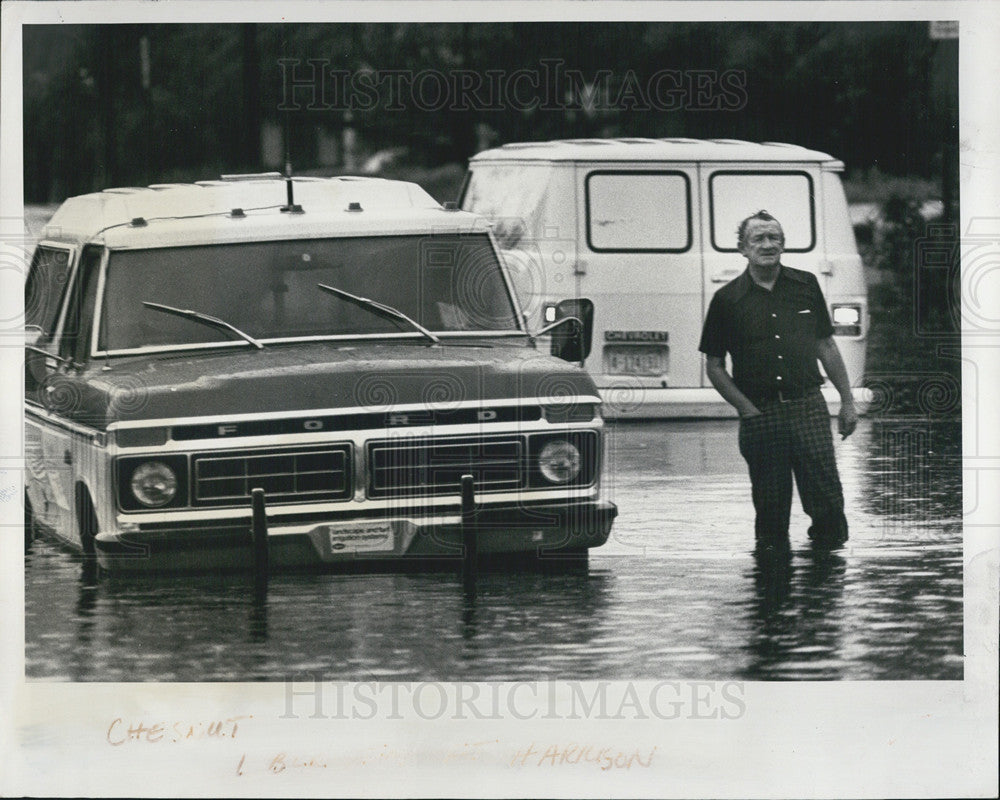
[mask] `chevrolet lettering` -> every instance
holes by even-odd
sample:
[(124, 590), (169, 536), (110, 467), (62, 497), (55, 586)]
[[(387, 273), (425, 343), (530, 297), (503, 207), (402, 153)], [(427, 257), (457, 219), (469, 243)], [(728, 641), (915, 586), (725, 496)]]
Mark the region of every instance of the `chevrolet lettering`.
[(664, 343), (669, 342), (669, 332), (665, 331), (613, 331), (609, 330), (604, 332), (604, 340), (608, 342), (647, 342)]

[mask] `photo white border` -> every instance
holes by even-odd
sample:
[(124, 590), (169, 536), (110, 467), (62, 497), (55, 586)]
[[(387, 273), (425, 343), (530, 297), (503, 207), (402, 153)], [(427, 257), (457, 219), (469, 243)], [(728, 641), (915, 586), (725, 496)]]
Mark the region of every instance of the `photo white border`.
[[(412, 714), (396, 714), (383, 694), (371, 719), (309, 718), (299, 709), (305, 695), (291, 699), (299, 719), (287, 719), (289, 698), (284, 684), (55, 684), (24, 681), (23, 553), (20, 536), (11, 535), (21, 513), (20, 492), (0, 503), (0, 623), (3, 633), (0, 693), (0, 795), (365, 796), (904, 797), (997, 796), (998, 536), (1000, 528), (1000, 431), (991, 399), (1000, 385), (999, 335), (979, 330), (963, 339), (964, 491), (966, 499), (964, 559), (966, 668), (964, 681), (745, 683), (741, 695), (746, 711), (736, 719), (675, 719), (543, 719), (553, 706), (564, 709), (570, 686), (548, 685), (532, 706), (530, 686), (520, 690), (515, 712), (490, 720), (424, 720)], [(0, 238), (13, 235), (23, 214), (20, 25), (30, 23), (161, 22), (557, 21), (654, 20), (776, 21), (781, 20), (960, 20), (961, 231), (978, 217), (1000, 221), (999, 135), (1000, 16), (992, 2), (640, 2), (456, 3), (224, 2), (11, 2), (3, 2), (0, 86)], [(114, 746), (107, 742), (113, 720), (194, 721), (242, 717), (239, 736), (226, 741)], [(520, 750), (574, 742), (643, 754), (656, 747), (651, 767), (602, 769), (592, 763), (524, 767), (510, 762)], [(22, 400), (19, 390), (2, 392), (0, 465), (8, 483), (20, 455)], [(993, 269), (982, 272), (976, 299), (979, 319), (1000, 308), (1000, 254)], [(20, 387), (23, 355), (18, 347), (0, 347), (5, 386)], [(280, 751), (290, 758), (316, 758), (318, 764), (269, 773), (269, 759)], [(21, 292), (10, 270), (4, 270), (0, 292)], [(446, 692), (462, 691), (461, 684), (443, 685)], [(636, 690), (649, 693), (653, 682), (644, 682)]]

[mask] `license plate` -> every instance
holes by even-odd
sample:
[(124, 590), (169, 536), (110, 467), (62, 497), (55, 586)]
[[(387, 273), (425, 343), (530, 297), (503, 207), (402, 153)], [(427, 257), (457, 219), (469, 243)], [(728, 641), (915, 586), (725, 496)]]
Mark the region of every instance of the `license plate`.
[(332, 554), (368, 552), (379, 552), (392, 551), (394, 547), (394, 535), (391, 523), (385, 522), (371, 523), (353, 523), (341, 525), (329, 525), (323, 526), (328, 536), (330, 550)]
[(618, 346), (605, 346), (603, 353), (605, 374), (657, 376), (667, 373), (667, 366), (668, 348), (664, 346), (636, 346), (620, 345)]

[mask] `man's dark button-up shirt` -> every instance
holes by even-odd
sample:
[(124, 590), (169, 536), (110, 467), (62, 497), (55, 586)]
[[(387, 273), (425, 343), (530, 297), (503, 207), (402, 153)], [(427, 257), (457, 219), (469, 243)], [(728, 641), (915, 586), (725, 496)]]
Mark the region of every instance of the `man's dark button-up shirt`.
[(823, 381), (817, 365), (817, 341), (832, 336), (833, 328), (816, 275), (781, 265), (777, 280), (770, 291), (758, 285), (746, 271), (716, 292), (709, 306), (699, 348), (705, 354), (722, 358), (728, 353), (732, 357), (733, 379), (738, 388), (751, 399), (773, 397), (778, 391), (801, 392), (820, 385)]

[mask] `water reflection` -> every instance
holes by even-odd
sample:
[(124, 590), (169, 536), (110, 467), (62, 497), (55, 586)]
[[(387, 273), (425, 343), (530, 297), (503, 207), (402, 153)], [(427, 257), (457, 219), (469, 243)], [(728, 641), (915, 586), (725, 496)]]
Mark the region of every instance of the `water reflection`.
[[(467, 643), (473, 641), (478, 631), (478, 624), (476, 610), (476, 601), (474, 593), (471, 597), (467, 594), (462, 607), (461, 624), (460, 630), (463, 641)], [(468, 652), (463, 651), (463, 658), (469, 658)]]
[(613, 604), (609, 592), (612, 578), (606, 573), (581, 566), (569, 569), (537, 569), (529, 572), (499, 571), (480, 576), (478, 595), (464, 603), (461, 612), (461, 632), (463, 645), (460, 651), (461, 673), (455, 676), (471, 679), (508, 679), (512, 676), (532, 674), (534, 679), (580, 676), (580, 671), (589, 672), (593, 666), (592, 650), (606, 631), (608, 610)]
[(248, 626), (249, 642), (254, 643), (266, 642), (268, 633), (267, 606), (267, 586), (255, 581), (253, 602), (250, 607), (248, 618)]
[(755, 554), (748, 578), (754, 583), (750, 614), (751, 626), (748, 648), (750, 658), (743, 677), (754, 680), (780, 679), (809, 677), (815, 679), (840, 676), (836, 657), (841, 644), (838, 629), (842, 614), (841, 602), (843, 596), (847, 561), (841, 553), (815, 549), (805, 551), (805, 559), (794, 567), (791, 553), (765, 555)]
[(78, 593), (74, 617), (76, 621), (76, 646), (73, 651), (74, 659), (72, 670), (75, 680), (84, 680), (87, 670), (86, 661), (90, 652), (96, 622), (95, 613), (99, 588), (98, 573), (94, 561), (86, 558), (81, 561)]
[(751, 570), (754, 592), (752, 600), (750, 638), (748, 647), (751, 659), (746, 669), (746, 678), (764, 679), (776, 664), (780, 665), (787, 657), (789, 633), (794, 624), (793, 614), (785, 613), (791, 608), (791, 591), (792, 563), (791, 552), (772, 554), (755, 554)]
[(872, 418), (868, 427), (864, 469), (867, 479), (861, 491), (861, 500), (868, 512), (888, 521), (931, 520), (961, 517), (962, 510), (961, 473), (961, 420), (932, 421), (924, 417)]
[(963, 675), (960, 426), (954, 422), (865, 419), (855, 436), (837, 445), (852, 537), (842, 552), (813, 552), (806, 541), (807, 516), (793, 506), (790, 555), (775, 562), (754, 558), (750, 485), (736, 447), (735, 426), (724, 422), (619, 425), (611, 433), (608, 456), (615, 466), (609, 490), (621, 513), (608, 544), (592, 552), (588, 564), (545, 570), (515, 563), (482, 570), (471, 592), (456, 563), (395, 572), (364, 569), (274, 574), (263, 588), (249, 574), (97, 577), (91, 566), (41, 538), (26, 551), (25, 660), (29, 679), (97, 681), (183, 681), (282, 680), (299, 674), (337, 680), (747, 679), (956, 679)]
[(752, 575), (755, 592), (755, 608), (757, 617), (765, 622), (777, 614), (786, 606), (791, 594), (792, 559), (791, 550), (780, 550), (775, 552), (755, 551), (753, 555)]
[[(62, 596), (61, 587), (76, 585), (75, 602), (68, 607), (57, 602), (30, 611), (27, 619), (29, 646), (26, 653), (29, 675), (72, 680), (131, 681), (280, 680), (305, 670), (329, 680), (419, 680), (504, 678), (530, 670), (534, 677), (571, 675), (588, 668), (589, 646), (610, 603), (607, 593), (608, 576), (583, 567), (556, 570), (503, 568), (482, 573), (471, 595), (456, 571), (417, 573), (302, 573), (273, 576), (265, 594), (249, 575), (191, 575), (93, 578), (92, 572), (60, 570), (62, 580), (35, 587), (52, 601)], [(43, 547), (38, 555), (52, 558), (55, 567), (64, 554)], [(60, 627), (69, 623), (72, 639), (64, 639)], [(577, 617), (588, 624), (566, 624)]]

